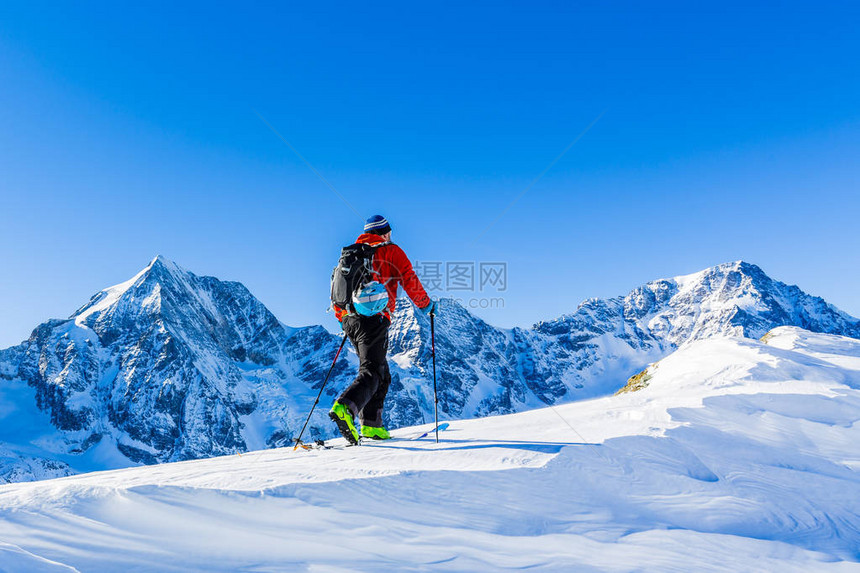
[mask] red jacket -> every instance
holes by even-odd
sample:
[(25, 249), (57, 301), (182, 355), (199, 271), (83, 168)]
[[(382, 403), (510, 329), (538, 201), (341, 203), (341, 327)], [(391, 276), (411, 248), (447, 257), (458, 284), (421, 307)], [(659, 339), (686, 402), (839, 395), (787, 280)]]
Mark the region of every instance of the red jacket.
[[(427, 308), (431, 301), (414, 271), (411, 263), (402, 249), (394, 243), (387, 243), (375, 250), (373, 261), (374, 279), (385, 285), (389, 298), (388, 306), (385, 314), (390, 320), (390, 314), (395, 310), (398, 285), (401, 285), (408, 296), (420, 308)], [(379, 235), (365, 233), (359, 236), (355, 242), (373, 245), (385, 243)], [(338, 320), (341, 321), (347, 312), (336, 305), (332, 305)]]

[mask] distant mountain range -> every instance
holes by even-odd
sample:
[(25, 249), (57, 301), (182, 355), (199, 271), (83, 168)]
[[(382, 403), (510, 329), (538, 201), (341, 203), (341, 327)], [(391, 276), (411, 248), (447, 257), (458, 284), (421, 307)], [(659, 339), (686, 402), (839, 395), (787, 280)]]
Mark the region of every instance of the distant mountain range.
[[(341, 339), (320, 326), (293, 328), (284, 325), (240, 283), (197, 276), (160, 256), (130, 280), (100, 292), (68, 319), (49, 321), (37, 327), (26, 342), (0, 352), (0, 480), (19, 481), (65, 475), (81, 471), (209, 457), (291, 444), (310, 408)], [(717, 266), (694, 274), (651, 282), (622, 297), (585, 300), (573, 313), (523, 329), (493, 328), (452, 300), (441, 299), (437, 319), (438, 379), (440, 419), (450, 419), (506, 413), (607, 394), (623, 386), (628, 377), (689, 341), (718, 336), (760, 337), (776, 326), (797, 326), (812, 331), (860, 338), (860, 322), (819, 298), (768, 277), (759, 267), (742, 261)], [(392, 384), (386, 406), (387, 424), (392, 428), (433, 420), (429, 321), (405, 299), (399, 301), (390, 332)], [(335, 430), (325, 414), (333, 399), (354, 377), (358, 364), (353, 352), (340, 359), (306, 437), (331, 437)]]

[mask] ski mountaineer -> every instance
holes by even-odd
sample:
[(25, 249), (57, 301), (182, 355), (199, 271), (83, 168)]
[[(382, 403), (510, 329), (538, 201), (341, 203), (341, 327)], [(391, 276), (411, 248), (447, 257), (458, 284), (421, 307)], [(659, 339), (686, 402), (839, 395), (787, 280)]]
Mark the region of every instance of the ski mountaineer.
[(363, 233), (356, 240), (355, 244), (364, 244), (374, 247), (372, 258), (373, 280), (384, 286), (385, 292), (380, 288), (379, 296), (383, 297), (387, 294), (387, 305), (375, 314), (369, 316), (332, 304), (336, 316), (359, 357), (359, 371), (354, 381), (336, 400), (330, 412), (330, 418), (336, 423), (339, 430), (350, 444), (359, 444), (359, 432), (355, 425), (355, 420), (360, 420), (360, 433), (363, 437), (382, 440), (391, 438), (384, 426), (382, 415), (384, 403), (391, 380), (387, 359), (388, 341), (388, 332), (395, 306), (398, 286), (402, 287), (415, 305), (427, 315), (435, 311), (435, 304), (427, 294), (404, 251), (391, 241), (391, 228), (386, 218), (380, 215), (375, 215), (366, 220)]

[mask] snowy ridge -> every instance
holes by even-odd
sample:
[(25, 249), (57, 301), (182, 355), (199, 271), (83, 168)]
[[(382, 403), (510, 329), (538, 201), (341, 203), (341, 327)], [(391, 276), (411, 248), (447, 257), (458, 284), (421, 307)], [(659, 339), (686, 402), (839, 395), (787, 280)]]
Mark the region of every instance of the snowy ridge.
[[(353, 570), (474, 571), (479, 570), (598, 571), (857, 571), (860, 553), (860, 340), (784, 327), (759, 340), (725, 337), (693, 341), (650, 368), (648, 384), (638, 391), (504, 416), (452, 422), (438, 446), (432, 441), (376, 443), (355, 448), (306, 452), (287, 448), (0, 487), (0, 557), (47, 571), (208, 570)], [(416, 428), (394, 431), (395, 435), (411, 434)]]
[(152, 260), (150, 264), (129, 280), (101, 291), (92, 297), (88, 303), (73, 314), (76, 324), (83, 327), (86, 323), (86, 319), (90, 316), (105, 311), (118, 302), (122, 295), (136, 284), (157, 264), (167, 265), (172, 263), (168, 261), (163, 257), (159, 255)]
[[(860, 337), (860, 320), (848, 316), (820, 298), (807, 295), (797, 287), (772, 280), (757, 266), (740, 261), (721, 265), (694, 274), (650, 282), (622, 297), (585, 300), (574, 313), (536, 324), (532, 329), (500, 329), (490, 326), (451, 301), (440, 300), (437, 335), (440, 355), (445, 357), (445, 367), (441, 372), (443, 393), (440, 397), (440, 409), (454, 418), (517, 412), (535, 407), (609, 394), (621, 387), (629, 376), (688, 342), (714, 337), (739, 336), (758, 338), (777, 326), (793, 325), (818, 332)], [(429, 321), (422, 316), (414, 316), (405, 298), (398, 308), (407, 308), (392, 324), (391, 353), (399, 368), (401, 383), (414, 395), (426, 387), (429, 353), (423, 341), (429, 340)]]
[[(240, 283), (198, 276), (159, 256), (130, 280), (100, 292), (67, 320), (53, 320), (37, 327), (26, 343), (0, 352), (0, 391), (14, 407), (0, 410), (0, 479), (7, 481), (44, 478), (62, 474), (208, 457), (288, 445), (303, 423), (341, 339), (318, 326), (287, 328)], [(775, 326), (792, 325), (820, 332), (860, 337), (860, 323), (822, 300), (769, 278), (755, 265), (737, 261), (681, 277), (653, 281), (620, 298), (585, 300), (574, 313), (524, 329), (496, 329), (451, 300), (440, 300), (437, 321), (439, 409), (443, 420), (504, 414), (614, 393), (632, 375), (690, 342), (712, 337), (743, 336), (757, 338)], [(433, 418), (429, 320), (405, 299), (399, 301), (390, 332), (392, 383), (386, 405), (386, 426), (394, 428), (424, 423)], [(357, 359), (352, 351), (343, 353), (304, 437), (329, 438), (336, 433), (325, 412), (330, 402), (355, 376)]]

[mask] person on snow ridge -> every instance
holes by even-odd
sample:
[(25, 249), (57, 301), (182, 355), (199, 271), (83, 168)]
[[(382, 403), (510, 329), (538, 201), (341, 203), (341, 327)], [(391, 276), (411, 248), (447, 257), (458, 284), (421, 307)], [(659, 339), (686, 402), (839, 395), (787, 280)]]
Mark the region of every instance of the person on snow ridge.
[(352, 444), (359, 443), (359, 432), (355, 426), (355, 419), (361, 420), (361, 436), (376, 439), (390, 439), (389, 433), (384, 427), (382, 416), (384, 403), (391, 380), (387, 359), (388, 341), (388, 332), (391, 321), (391, 314), (395, 309), (398, 285), (402, 287), (414, 304), (426, 314), (435, 313), (435, 303), (430, 299), (403, 250), (391, 241), (391, 228), (387, 220), (382, 215), (375, 215), (366, 220), (363, 233), (356, 240), (356, 244), (362, 243), (375, 247), (372, 263), (373, 279), (385, 287), (388, 297), (387, 307), (370, 317), (332, 304), (336, 316), (355, 349), (360, 361), (359, 371), (354, 381), (336, 400), (330, 412), (330, 418), (336, 423), (341, 434)]

